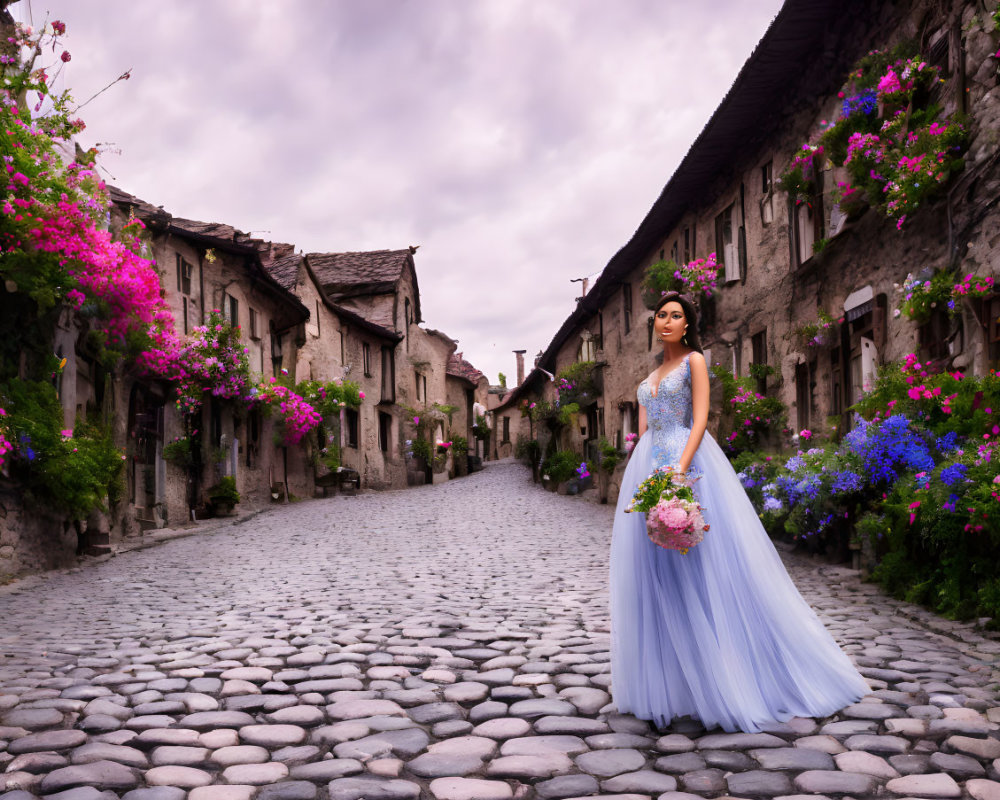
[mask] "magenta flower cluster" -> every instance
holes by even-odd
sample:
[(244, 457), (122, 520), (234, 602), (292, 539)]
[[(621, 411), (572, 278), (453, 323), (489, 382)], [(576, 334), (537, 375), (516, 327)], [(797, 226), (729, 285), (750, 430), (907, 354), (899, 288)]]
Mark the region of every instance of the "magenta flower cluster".
[[(3, 466), (6, 454), (10, 452), (14, 449), (13, 445), (6, 437), (5, 431), (0, 426), (0, 468), (4, 467)], [(0, 408), (0, 418), (7, 416), (6, 411), (2, 408)]]
[(260, 390), (257, 396), (263, 410), (267, 413), (280, 412), (284, 427), (284, 435), (283, 440), (285, 444), (296, 444), (308, 433), (320, 424), (322, 417), (300, 396), (290, 389), (276, 382), (276, 378), (271, 378), (269, 383), (261, 384)]
[(719, 271), (716, 253), (712, 252), (705, 258), (694, 259), (675, 271), (674, 276), (682, 287), (681, 291), (695, 295), (703, 294), (707, 297), (711, 296), (713, 291), (717, 289), (717, 282)]

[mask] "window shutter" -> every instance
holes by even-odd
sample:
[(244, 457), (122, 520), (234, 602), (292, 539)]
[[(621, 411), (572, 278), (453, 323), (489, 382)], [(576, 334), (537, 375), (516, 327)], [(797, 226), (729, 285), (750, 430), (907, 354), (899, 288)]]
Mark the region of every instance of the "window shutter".
[(748, 263), (747, 254), (745, 226), (740, 226), (738, 230), (738, 252), (739, 274), (739, 279), (745, 283), (747, 275)]
[(740, 278), (736, 244), (732, 242), (727, 242), (724, 247), (725, 275), (725, 279), (727, 282), (740, 280)]

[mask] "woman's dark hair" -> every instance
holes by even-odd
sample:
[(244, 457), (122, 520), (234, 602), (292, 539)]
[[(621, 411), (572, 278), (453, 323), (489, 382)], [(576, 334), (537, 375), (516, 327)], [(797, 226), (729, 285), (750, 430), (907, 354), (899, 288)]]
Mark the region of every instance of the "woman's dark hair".
[(690, 297), (675, 291), (671, 291), (663, 295), (654, 309), (654, 316), (667, 302), (678, 302), (682, 307), (687, 324), (687, 330), (681, 342), (699, 353), (703, 352), (698, 334), (698, 321), (696, 309)]

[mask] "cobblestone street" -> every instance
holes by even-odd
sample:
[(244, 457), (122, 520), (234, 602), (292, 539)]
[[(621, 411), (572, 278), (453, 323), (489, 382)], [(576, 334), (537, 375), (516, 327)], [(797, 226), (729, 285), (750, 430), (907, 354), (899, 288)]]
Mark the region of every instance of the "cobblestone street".
[(828, 720), (796, 719), (760, 734), (709, 732), (687, 719), (660, 733), (641, 721), (614, 713), (609, 692), (607, 565), (612, 509), (535, 488), (522, 465), (502, 461), (477, 474), (444, 485), (315, 501), (279, 508), (248, 521), (60, 573), (29, 577), (0, 590), (0, 799), (23, 800), (42, 795), (66, 800), (239, 800), (384, 799), (565, 798), (599, 794), (646, 798), (821, 796), (1000, 799), (1000, 701), (997, 691), (999, 645), (961, 625), (947, 623), (880, 594), (849, 571), (789, 557), (793, 579), (873, 686), (873, 695)]

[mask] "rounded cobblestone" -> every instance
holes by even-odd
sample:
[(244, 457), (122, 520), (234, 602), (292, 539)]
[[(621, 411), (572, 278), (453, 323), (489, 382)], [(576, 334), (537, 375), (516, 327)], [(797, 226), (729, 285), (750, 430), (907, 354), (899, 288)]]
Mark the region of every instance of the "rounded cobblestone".
[[(1000, 702), (996, 695), (1000, 644), (963, 624), (938, 619), (886, 597), (851, 571), (785, 556), (791, 577), (874, 687), (872, 695), (822, 721), (794, 718), (753, 733), (706, 731), (697, 720), (677, 719), (663, 732), (613, 709), (606, 585), (612, 508), (543, 492), (520, 465), (506, 462), (444, 485), (321, 500), (282, 507), (242, 524), (188, 537), (71, 571), (31, 577), (0, 588), (4, 636), (17, 641), (18, 659), (0, 659), (0, 785), (11, 800), (45, 792), (47, 800), (184, 800), (317, 800), (414, 800), (423, 792), (434, 800), (559, 800), (593, 795), (675, 800), (724, 794), (761, 797), (852, 796), (1000, 799)], [(511, 497), (518, 497), (516, 523), (511, 525)], [(94, 615), (92, 608), (116, 608), (115, 615)]]

